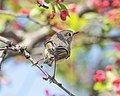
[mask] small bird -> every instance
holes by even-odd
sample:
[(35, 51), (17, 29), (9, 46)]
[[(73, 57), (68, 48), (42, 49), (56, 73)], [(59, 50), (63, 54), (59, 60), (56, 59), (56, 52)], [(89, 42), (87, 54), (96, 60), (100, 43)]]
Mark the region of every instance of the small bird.
[(44, 63), (49, 65), (50, 66), (54, 65), (54, 72), (53, 77), (55, 77), (56, 65), (56, 61), (63, 59), (67, 59), (70, 55), (70, 49), (71, 49), (70, 47), (72, 39), (72, 38), (76, 33), (80, 33), (78, 32), (74, 32), (70, 30), (65, 30), (61, 31), (58, 33), (54, 35), (49, 39), (45, 41), (44, 46), (45, 46), (44, 55), (45, 56)]

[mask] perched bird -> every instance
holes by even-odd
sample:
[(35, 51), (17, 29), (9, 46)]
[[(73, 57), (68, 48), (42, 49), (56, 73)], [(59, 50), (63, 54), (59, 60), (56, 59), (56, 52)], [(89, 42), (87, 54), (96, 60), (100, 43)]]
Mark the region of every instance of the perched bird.
[(64, 30), (62, 31), (61, 31), (58, 33), (54, 35), (49, 39), (45, 41), (44, 46), (45, 46), (44, 55), (45, 56), (44, 63), (49, 65), (50, 66), (54, 65), (54, 71), (53, 78), (55, 75), (56, 65), (56, 61), (63, 59), (67, 59), (70, 55), (70, 49), (71, 49), (70, 47), (72, 39), (73, 36), (77, 33), (79, 32), (74, 32), (70, 30)]

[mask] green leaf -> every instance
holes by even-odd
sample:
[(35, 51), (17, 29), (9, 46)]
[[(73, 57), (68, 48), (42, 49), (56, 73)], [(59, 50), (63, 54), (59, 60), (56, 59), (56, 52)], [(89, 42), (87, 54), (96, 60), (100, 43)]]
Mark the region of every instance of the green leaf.
[(46, 3), (50, 3), (50, 0), (45, 0)]
[(76, 31), (81, 30), (82, 30), (88, 25), (87, 20), (83, 18), (79, 18), (77, 14), (70, 14), (70, 18), (67, 19), (69, 25), (64, 27), (67, 28), (65, 29), (71, 28), (71, 29)]
[(55, 6), (52, 2), (52, 9), (54, 13), (56, 13)]
[(39, 15), (40, 14), (40, 10), (38, 8), (35, 8), (31, 9), (30, 15), (32, 16)]
[(57, 3), (56, 6), (60, 12), (62, 10), (61, 7), (57, 6), (59, 5)]
[(34, 0), (34, 2), (37, 2), (39, 0)]
[(94, 86), (94, 90), (96, 90), (103, 91), (107, 89), (106, 84), (101, 82), (97, 82)]
[(62, 7), (60, 8), (65, 10), (68, 11), (67, 7), (64, 5), (60, 3), (59, 2), (59, 6)]

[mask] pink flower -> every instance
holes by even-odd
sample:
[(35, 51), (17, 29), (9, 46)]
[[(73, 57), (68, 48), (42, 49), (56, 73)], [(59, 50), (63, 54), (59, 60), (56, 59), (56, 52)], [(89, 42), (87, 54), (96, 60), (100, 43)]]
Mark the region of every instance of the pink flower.
[(74, 3), (72, 3), (69, 5), (69, 9), (71, 12), (75, 12), (77, 7), (78, 6)]
[(48, 89), (45, 89), (45, 94), (48, 96), (50, 94)]

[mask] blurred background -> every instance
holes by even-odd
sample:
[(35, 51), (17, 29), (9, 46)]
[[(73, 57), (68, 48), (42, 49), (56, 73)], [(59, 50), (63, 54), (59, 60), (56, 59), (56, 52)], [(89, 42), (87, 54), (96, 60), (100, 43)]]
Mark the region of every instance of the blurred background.
[[(44, 41), (48, 39), (60, 30), (73, 30), (74, 32), (79, 31), (79, 33), (73, 38), (71, 46), (71, 56), (67, 60), (63, 60), (57, 64), (56, 79), (66, 88), (76, 96), (119, 96), (120, 92), (120, 79), (119, 75), (120, 69), (120, 25), (120, 0), (0, 0), (0, 35), (22, 46), (27, 46), (27, 50), (36, 61), (43, 57)], [(13, 52), (9, 51), (2, 64), (0, 75), (0, 96), (70, 96), (57, 86), (55, 84), (51, 84), (47, 81), (43, 80), (44, 74), (40, 70), (33, 66), (29, 61), (25, 59), (25, 57), (20, 54)], [(48, 73), (53, 74), (53, 68), (43, 64), (40, 62)], [(69, 13), (62, 19), (61, 15), (63, 10)], [(4, 47), (6, 45), (0, 41), (0, 47)], [(53, 16), (53, 12), (55, 16), (51, 17), (51, 13)], [(3, 51), (0, 51), (1, 55)]]

